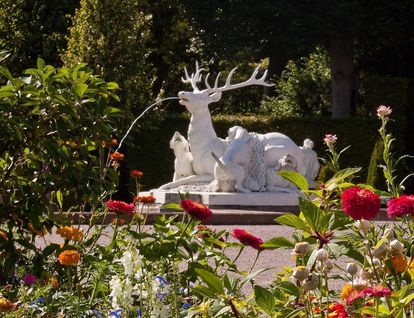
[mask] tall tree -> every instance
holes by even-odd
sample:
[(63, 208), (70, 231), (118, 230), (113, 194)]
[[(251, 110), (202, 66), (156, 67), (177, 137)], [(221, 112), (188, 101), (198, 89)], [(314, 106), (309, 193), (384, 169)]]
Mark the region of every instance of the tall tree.
[(0, 0), (0, 48), (7, 50), (11, 53), (7, 63), (11, 71), (16, 74), (20, 74), (21, 70), (34, 66), (38, 57), (42, 57), (47, 63), (54, 65), (61, 65), (59, 53), (66, 48), (66, 37), (68, 28), (71, 24), (71, 20), (69, 16), (74, 13), (79, 4), (79, 1), (67, 0)]

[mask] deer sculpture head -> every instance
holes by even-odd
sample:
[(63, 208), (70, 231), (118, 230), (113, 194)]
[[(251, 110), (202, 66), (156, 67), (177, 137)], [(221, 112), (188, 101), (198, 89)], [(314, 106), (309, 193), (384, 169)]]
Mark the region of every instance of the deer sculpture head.
[(207, 70), (200, 68), (198, 62), (196, 62), (196, 70), (190, 76), (186, 68), (184, 68), (185, 76), (182, 80), (185, 83), (190, 83), (194, 91), (181, 91), (177, 94), (180, 99), (180, 104), (184, 105), (191, 114), (196, 114), (208, 111), (208, 106), (210, 103), (219, 101), (221, 97), (222, 92), (239, 88), (252, 85), (271, 86), (275, 84), (266, 83), (265, 80), (267, 76), (267, 69), (260, 78), (256, 78), (259, 71), (259, 67), (256, 68), (249, 79), (241, 83), (231, 84), (231, 79), (237, 68), (233, 68), (227, 77), (225, 84), (219, 87), (218, 82), (219, 82), (220, 72), (217, 76), (213, 87), (210, 86), (208, 81), (210, 73), (205, 76), (205, 84), (206, 88), (201, 90), (197, 87), (197, 83), (201, 82), (202, 78), (202, 72)]

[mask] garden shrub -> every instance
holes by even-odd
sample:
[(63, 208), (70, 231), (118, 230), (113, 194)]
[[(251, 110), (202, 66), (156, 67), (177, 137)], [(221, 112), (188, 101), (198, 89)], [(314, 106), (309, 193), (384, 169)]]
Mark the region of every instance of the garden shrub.
[(289, 61), (283, 74), (276, 82), (275, 91), (276, 89), (276, 96), (268, 98), (262, 102), (261, 111), (266, 114), (272, 114), (280, 118), (287, 117), (325, 116), (330, 114), (331, 101), (330, 92), (330, 76), (329, 57), (327, 52), (321, 48), (317, 48), (309, 57), (303, 58), (297, 62), (293, 61)]
[[(5, 272), (13, 272), (15, 264), (22, 261), (13, 240), (25, 243), (24, 234), (30, 232), (29, 228), (35, 231), (41, 231), (45, 228), (50, 229), (58, 220), (53, 213), (74, 210), (82, 211), (92, 209), (102, 200), (102, 195), (108, 195), (114, 190), (117, 183), (117, 175), (108, 173), (106, 178), (103, 177), (105, 162), (105, 143), (111, 142), (111, 136), (114, 129), (112, 121), (119, 111), (114, 105), (118, 99), (115, 91), (118, 87), (116, 83), (106, 82), (94, 75), (83, 63), (71, 68), (55, 68), (38, 59), (36, 68), (27, 69), (22, 77), (14, 78), (6, 67), (0, 65), (0, 71), (8, 83), (0, 88), (0, 125), (2, 133), (0, 139), (0, 180), (1, 196), (0, 225), (5, 226), (9, 229), (5, 256), (1, 258), (0, 277), (4, 277)], [(37, 251), (33, 271), (39, 273), (44, 258)], [(27, 243), (24, 247), (36, 251), (35, 247)], [(15, 227), (21, 229), (18, 233), (11, 231)]]

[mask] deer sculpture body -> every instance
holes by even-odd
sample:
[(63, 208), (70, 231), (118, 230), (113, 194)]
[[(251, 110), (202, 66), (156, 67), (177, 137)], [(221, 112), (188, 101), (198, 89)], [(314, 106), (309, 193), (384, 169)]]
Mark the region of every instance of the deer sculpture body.
[[(220, 72), (217, 76), (213, 87), (210, 86), (208, 80), (210, 73), (205, 76), (205, 89), (200, 90), (197, 85), (202, 79), (202, 73), (204, 71), (196, 62), (196, 70), (190, 76), (185, 68), (185, 78), (182, 78), (182, 82), (191, 84), (193, 91), (182, 91), (178, 93), (179, 103), (184, 106), (191, 113), (191, 117), (188, 132), (188, 140), (190, 149), (193, 159), (193, 170), (195, 174), (176, 181), (165, 184), (160, 189), (176, 188), (182, 185), (198, 182), (203, 182), (207, 183), (211, 182), (209, 187), (210, 191), (225, 191), (214, 185), (218, 181), (217, 171), (227, 169), (225, 174), (227, 179), (236, 178), (240, 179), (241, 176), (231, 176), (232, 172), (226, 166), (219, 158), (228, 158), (233, 155), (225, 152), (235, 151), (230, 143), (239, 141), (231, 138), (226, 140), (219, 138), (214, 129), (211, 116), (209, 109), (209, 104), (220, 100), (222, 92), (252, 85), (269, 86), (274, 85), (266, 82), (267, 71), (264, 72), (262, 76), (258, 78), (259, 67), (256, 68), (249, 79), (241, 83), (233, 84), (231, 82), (232, 77), (237, 68), (232, 69), (223, 86), (219, 86), (219, 82)], [(269, 133), (259, 137), (263, 145), (264, 153), (263, 157), (267, 166), (275, 166), (281, 158), (287, 154), (294, 155), (298, 162), (298, 171), (304, 175), (306, 172), (306, 168), (302, 158), (302, 153), (300, 148), (287, 136), (279, 133)], [(235, 191), (249, 192), (242, 187), (239, 180), (239, 186), (235, 185)], [(237, 168), (233, 171), (239, 171), (243, 168), (245, 173), (246, 167), (238, 161)], [(238, 155), (233, 156), (241, 161)], [(240, 147), (237, 147), (238, 151), (240, 151)], [(228, 184), (232, 184), (231, 179)], [(218, 164), (221, 168), (217, 169)], [(246, 157), (246, 161), (250, 160)]]

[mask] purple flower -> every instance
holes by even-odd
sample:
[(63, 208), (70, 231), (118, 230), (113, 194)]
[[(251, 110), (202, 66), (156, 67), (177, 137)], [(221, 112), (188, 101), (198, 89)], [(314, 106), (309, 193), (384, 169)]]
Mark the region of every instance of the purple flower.
[(23, 276), (23, 281), (24, 285), (30, 286), (34, 284), (37, 280), (36, 276), (32, 274), (27, 274)]

